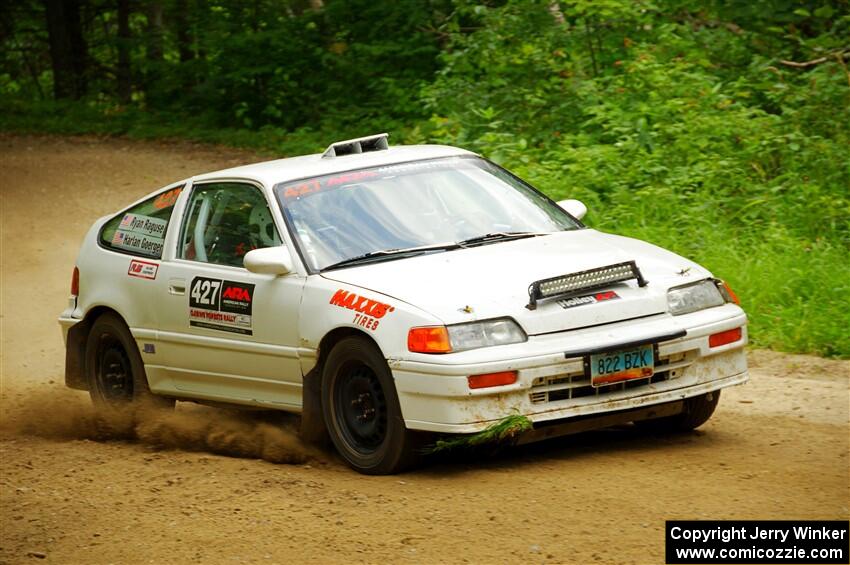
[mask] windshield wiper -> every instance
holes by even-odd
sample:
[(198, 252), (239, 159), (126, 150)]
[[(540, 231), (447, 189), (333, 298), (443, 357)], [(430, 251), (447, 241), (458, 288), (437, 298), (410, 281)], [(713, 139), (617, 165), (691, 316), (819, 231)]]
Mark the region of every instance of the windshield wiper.
[(548, 235), (548, 233), (542, 232), (492, 232), (482, 235), (460, 241), (456, 244), (462, 247), (466, 247), (472, 245), (508, 240), (518, 239)]
[(342, 260), (322, 268), (321, 271), (325, 271), (352, 265), (413, 256), (433, 251), (446, 251), (493, 242), (549, 235), (544, 232), (494, 232), (456, 242), (452, 242), (407, 248), (397, 248), (374, 251)]
[(337, 262), (320, 269), (323, 271), (361, 263), (375, 262), (379, 260), (400, 258), (418, 255), (433, 251), (446, 251), (456, 249), (462, 247), (459, 243), (447, 243), (405, 248), (398, 248), (374, 251), (366, 253)]

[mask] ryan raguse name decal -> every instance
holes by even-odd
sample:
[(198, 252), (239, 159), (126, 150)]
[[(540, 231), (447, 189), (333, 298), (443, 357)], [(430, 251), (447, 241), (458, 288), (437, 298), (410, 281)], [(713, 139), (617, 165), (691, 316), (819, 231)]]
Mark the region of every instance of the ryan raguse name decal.
[(166, 229), (168, 222), (167, 220), (136, 214), (127, 213), (122, 219), (118, 229), (126, 231), (134, 232), (159, 238), (164, 238)]
[(255, 285), (219, 279), (214, 279), (203, 277), (195, 277), (191, 283), (189, 299), (189, 319), (192, 326), (247, 335), (253, 335), (252, 328), (252, 306)]

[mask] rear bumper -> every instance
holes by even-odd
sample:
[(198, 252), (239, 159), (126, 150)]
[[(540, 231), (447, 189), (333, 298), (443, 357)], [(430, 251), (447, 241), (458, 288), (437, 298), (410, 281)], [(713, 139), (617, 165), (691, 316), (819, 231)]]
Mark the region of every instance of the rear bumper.
[[(640, 323), (623, 323), (623, 332), (607, 326), (581, 332), (581, 336), (540, 336), (527, 344), (530, 350), (559, 347), (549, 353), (487, 363), (459, 364), (408, 362), (396, 361), (391, 363), (404, 419), (408, 428), (446, 433), (475, 433), (509, 415), (518, 413), (526, 416), (535, 424), (577, 417), (641, 408), (678, 401), (748, 381), (745, 345), (747, 341), (746, 317), (740, 309), (728, 310), (728, 316), (688, 328), (684, 336), (659, 342), (656, 372), (652, 378), (593, 389), (584, 373), (584, 361), (579, 351), (609, 347), (613, 349), (622, 343), (672, 334), (671, 328), (660, 320), (650, 320)], [(518, 382), (506, 386), (472, 390), (468, 388), (467, 376), (506, 370), (517, 370)], [(719, 347), (709, 348), (708, 335), (738, 327), (742, 328), (742, 340)]]
[(59, 325), (62, 332), (64, 342), (67, 344), (68, 334), (72, 327), (81, 322), (83, 320), (64, 316), (64, 315), (58, 318)]

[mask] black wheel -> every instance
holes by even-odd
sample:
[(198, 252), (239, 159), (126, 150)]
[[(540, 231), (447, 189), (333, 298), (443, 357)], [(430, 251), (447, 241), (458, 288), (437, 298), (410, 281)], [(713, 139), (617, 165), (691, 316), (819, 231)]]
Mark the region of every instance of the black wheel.
[(417, 460), (416, 437), (405, 428), (391, 372), (378, 348), (365, 338), (349, 337), (338, 342), (327, 357), (322, 374), (322, 409), (329, 434), (337, 450), (351, 467), (364, 474), (392, 474), (407, 468)]
[(87, 337), (85, 364), (88, 386), (93, 403), (99, 408), (121, 409), (133, 404), (142, 404), (163, 408), (173, 407), (174, 400), (152, 394), (149, 389), (143, 363), (131, 333), (121, 318), (114, 313), (105, 313), (96, 319)]
[(655, 433), (690, 431), (700, 426), (710, 419), (716, 409), (720, 396), (720, 389), (702, 395), (686, 399), (683, 413), (667, 417), (635, 422), (639, 427)]

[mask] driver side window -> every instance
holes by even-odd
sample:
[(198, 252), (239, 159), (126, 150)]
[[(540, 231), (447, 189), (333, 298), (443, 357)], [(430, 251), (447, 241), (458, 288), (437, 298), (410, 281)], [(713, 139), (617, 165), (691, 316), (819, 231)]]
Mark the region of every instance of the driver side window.
[(254, 249), (281, 245), (281, 241), (262, 191), (253, 186), (239, 183), (214, 183), (194, 186), (180, 240), (179, 257), (183, 259), (237, 267), (243, 267), (244, 254)]

